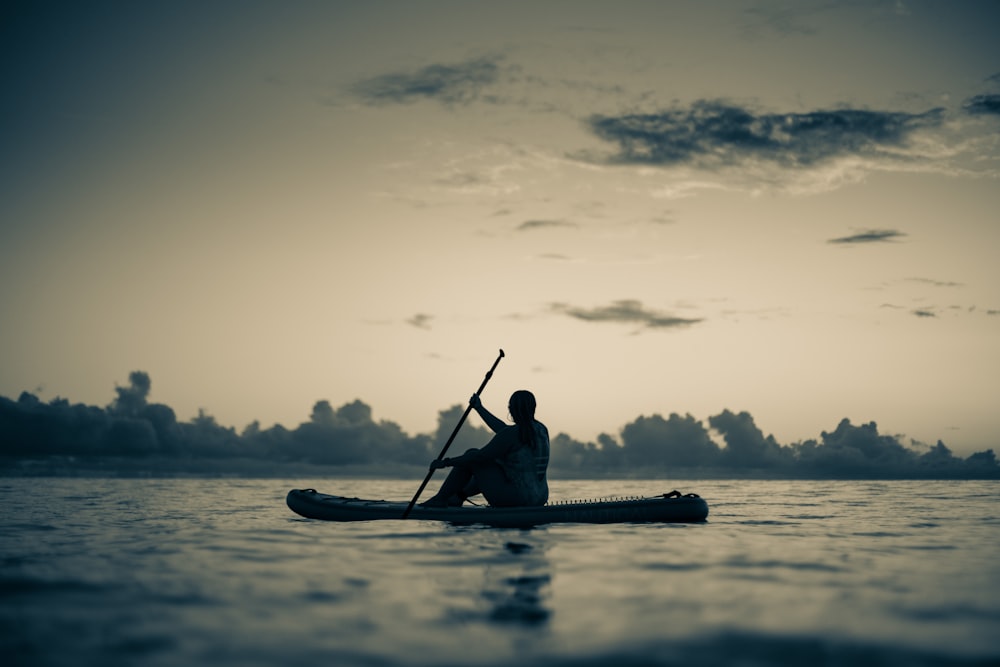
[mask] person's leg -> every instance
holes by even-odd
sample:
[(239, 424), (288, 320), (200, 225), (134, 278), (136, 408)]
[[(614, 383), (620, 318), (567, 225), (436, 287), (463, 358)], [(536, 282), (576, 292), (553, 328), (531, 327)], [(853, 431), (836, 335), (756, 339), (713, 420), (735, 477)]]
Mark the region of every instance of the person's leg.
[(461, 491), (459, 495), (465, 500), (482, 493), (479, 483), (476, 478), (474, 471), (472, 477), (470, 480)]
[(483, 495), (490, 505), (498, 507), (510, 507), (522, 505), (523, 501), (518, 490), (507, 478), (502, 468), (496, 463), (491, 461), (474, 467), (473, 471), (474, 479)]
[[(474, 495), (474, 493), (467, 494), (463, 492), (468, 488), (474, 487), (473, 467), (465, 465), (457, 465), (452, 468), (436, 494), (420, 505), (429, 507), (455, 506), (460, 506), (469, 495)], [(467, 452), (476, 450), (468, 450)]]
[(430, 507), (440, 507), (452, 505), (461, 505), (464, 500), (464, 495), (459, 495), (472, 478), (472, 470), (466, 466), (455, 466), (451, 470), (436, 494), (420, 505)]

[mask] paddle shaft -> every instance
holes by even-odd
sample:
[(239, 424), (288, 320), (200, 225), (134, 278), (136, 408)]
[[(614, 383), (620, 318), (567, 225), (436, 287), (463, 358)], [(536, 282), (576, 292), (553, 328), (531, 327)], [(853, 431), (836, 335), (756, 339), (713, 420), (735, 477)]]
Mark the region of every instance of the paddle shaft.
[[(473, 407), (470, 402), (438, 456), (436, 460), (440, 460), (444, 458), (447, 451), (451, 445), (468, 416)], [(422, 483), (413, 498), (408, 505), (401, 518), (406, 519), (435, 472), (435, 468), (430, 468)], [(499, 363), (504, 356), (504, 352), (500, 348), (499, 355), (485, 376), (483, 382), (475, 393), (476, 396), (482, 393)]]

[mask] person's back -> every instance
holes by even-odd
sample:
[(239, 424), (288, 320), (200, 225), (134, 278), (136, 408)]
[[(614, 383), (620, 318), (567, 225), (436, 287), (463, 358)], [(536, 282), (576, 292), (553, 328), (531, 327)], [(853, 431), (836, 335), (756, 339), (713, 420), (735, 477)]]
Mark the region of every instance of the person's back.
[[(517, 505), (534, 506), (544, 505), (548, 500), (547, 467), (549, 459), (550, 445), (547, 428), (540, 422), (534, 421), (532, 442), (528, 443), (519, 442), (503, 459), (499, 461), (507, 478), (515, 488), (520, 499)], [(510, 427), (516, 437), (517, 426)]]

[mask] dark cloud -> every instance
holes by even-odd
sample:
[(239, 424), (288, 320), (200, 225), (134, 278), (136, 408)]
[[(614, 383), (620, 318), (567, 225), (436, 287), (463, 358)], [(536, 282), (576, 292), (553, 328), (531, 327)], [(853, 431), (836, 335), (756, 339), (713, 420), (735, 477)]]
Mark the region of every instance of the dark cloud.
[(621, 432), (625, 463), (629, 468), (638, 469), (646, 467), (663, 468), (674, 466), (688, 467), (718, 465), (720, 451), (700, 421), (690, 415), (680, 416), (672, 413), (666, 420), (661, 415), (642, 416), (625, 426)]
[(771, 436), (764, 436), (749, 413), (725, 411), (708, 419), (710, 428), (722, 435), (726, 447), (717, 447), (703, 423), (689, 415), (680, 415), (640, 417), (622, 428), (620, 442), (610, 435), (602, 434), (596, 443), (580, 443), (560, 433), (552, 442), (552, 466), (569, 472), (612, 473), (645, 470), (681, 475), (714, 475), (844, 479), (861, 478), (1000, 478), (1000, 467), (992, 450), (979, 451), (965, 459), (957, 458), (940, 440), (933, 448), (916, 442), (906, 447), (897, 436), (882, 435), (874, 422), (856, 426), (847, 419), (842, 420), (834, 431), (821, 433), (820, 438), (783, 446)]
[(957, 316), (966, 315), (973, 315), (981, 313), (987, 316), (1000, 314), (1000, 311), (992, 310), (979, 310), (977, 306), (973, 305), (963, 305), (955, 304), (947, 306), (934, 306), (914, 307), (888, 303), (883, 303), (879, 307), (883, 309), (891, 309), (899, 311), (908, 311), (909, 314), (919, 318), (927, 319), (938, 318), (942, 316), (942, 311), (953, 313)]
[(202, 409), (190, 422), (179, 422), (170, 406), (146, 402), (151, 385), (148, 374), (138, 370), (130, 375), (130, 386), (116, 389), (118, 396), (107, 408), (72, 404), (60, 397), (46, 404), (25, 391), (16, 402), (0, 396), (0, 470), (23, 469), (19, 461), (57, 460), (64, 467), (135, 470), (141, 465), (146, 472), (165, 472), (246, 469), (249, 460), (252, 469), (263, 472), (288, 463), (335, 465), (366, 463), (379, 460), (423, 466), (429, 459), (429, 440), (427, 436), (408, 437), (394, 422), (373, 422), (370, 407), (358, 400), (335, 409), (326, 401), (318, 401), (313, 408), (310, 420), (291, 430), (279, 425), (263, 430), (256, 421), (239, 434), (233, 428), (222, 426)]
[(971, 97), (964, 103), (963, 108), (966, 112), (972, 115), (1000, 115), (1000, 94), (982, 94)]
[(559, 220), (545, 220), (535, 219), (528, 220), (517, 226), (517, 231), (527, 231), (548, 228), (574, 228), (579, 226), (576, 223)]
[(151, 379), (147, 373), (140, 371), (135, 371), (129, 374), (129, 385), (125, 387), (115, 386), (117, 397), (109, 407), (109, 412), (128, 417), (138, 417), (147, 406), (147, 401), (151, 388)]
[(608, 322), (638, 324), (648, 328), (659, 329), (683, 327), (701, 322), (701, 319), (689, 319), (655, 311), (645, 308), (640, 300), (617, 300), (608, 305), (591, 308), (586, 308), (560, 303), (554, 303), (550, 304), (551, 311), (589, 322)]
[[(291, 429), (278, 424), (265, 430), (256, 421), (239, 433), (202, 411), (190, 422), (178, 422), (171, 407), (147, 401), (152, 385), (146, 372), (132, 372), (128, 386), (116, 388), (117, 398), (106, 408), (74, 404), (60, 398), (45, 403), (26, 391), (15, 401), (0, 396), (0, 474), (167, 474), (188, 473), (269, 476), (295, 474), (336, 474), (358, 469), (418, 477), (443, 446), (465, 409), (459, 403), (439, 412), (435, 432), (411, 437), (392, 421), (374, 421), (371, 407), (358, 399), (336, 408), (326, 400), (315, 401), (308, 420)], [(914, 443), (905, 447), (897, 436), (880, 435), (874, 422), (857, 426), (844, 418), (833, 432), (822, 432), (820, 439), (785, 445), (762, 433), (749, 413), (725, 411), (708, 419), (709, 427), (691, 415), (640, 416), (620, 429), (620, 438), (603, 433), (593, 442), (581, 443), (560, 432), (552, 438), (551, 468), (556, 475), (633, 475), (647, 472), (694, 475), (705, 474), (803, 478), (1000, 478), (1000, 467), (992, 450), (979, 451), (965, 459), (957, 458), (940, 440), (934, 447)], [(484, 444), (492, 436), (486, 429), (467, 423), (452, 444), (453, 452)], [(722, 435), (726, 446), (721, 447), (711, 438), (709, 428)]]
[(866, 230), (849, 236), (830, 239), (826, 242), (833, 244), (858, 244), (884, 242), (892, 242), (899, 238), (906, 236), (906, 234), (895, 230)]
[(936, 109), (919, 114), (853, 109), (837, 109), (785, 114), (761, 113), (729, 102), (702, 100), (691, 105), (653, 113), (610, 116), (594, 115), (585, 122), (587, 126), (597, 137), (618, 145), (618, 151), (602, 161), (613, 164), (659, 165), (667, 166), (687, 164), (705, 168), (732, 166), (754, 161), (766, 162), (786, 167), (809, 167), (838, 157), (851, 156), (883, 157), (896, 156), (918, 129), (941, 125), (943, 118), (942, 110)]
[(467, 104), (482, 97), (483, 90), (498, 81), (501, 71), (498, 59), (485, 57), (454, 64), (434, 64), (413, 71), (390, 73), (356, 82), (350, 91), (368, 105), (405, 104), (423, 100), (434, 100), (447, 105)]
[(723, 436), (726, 446), (721, 458), (724, 465), (738, 467), (744, 466), (757, 467), (788, 467), (791, 463), (790, 450), (782, 448), (771, 435), (765, 437), (755, 423), (751, 415), (745, 411), (735, 414), (725, 409), (722, 413), (709, 418), (709, 425)]
[(430, 323), (433, 319), (432, 315), (422, 313), (418, 313), (407, 320), (407, 323), (415, 327), (423, 329), (430, 329)]

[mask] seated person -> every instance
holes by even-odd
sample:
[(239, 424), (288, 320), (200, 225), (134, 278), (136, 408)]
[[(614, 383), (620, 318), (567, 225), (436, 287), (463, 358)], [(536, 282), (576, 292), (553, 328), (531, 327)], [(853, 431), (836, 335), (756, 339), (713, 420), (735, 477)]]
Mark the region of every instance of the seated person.
[(489, 412), (482, 404), (478, 393), (472, 396), (469, 403), (496, 435), (481, 449), (471, 448), (458, 457), (433, 460), (431, 469), (451, 467), (451, 471), (436, 494), (420, 506), (427, 507), (461, 506), (467, 498), (481, 493), (493, 507), (543, 506), (548, 500), (547, 469), (550, 445), (547, 427), (534, 419), (536, 404), (534, 395), (525, 389), (513, 393), (509, 400), (508, 409), (515, 425), (509, 425)]

